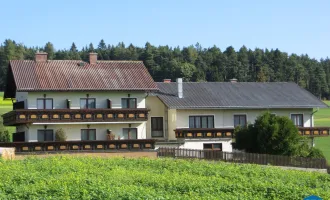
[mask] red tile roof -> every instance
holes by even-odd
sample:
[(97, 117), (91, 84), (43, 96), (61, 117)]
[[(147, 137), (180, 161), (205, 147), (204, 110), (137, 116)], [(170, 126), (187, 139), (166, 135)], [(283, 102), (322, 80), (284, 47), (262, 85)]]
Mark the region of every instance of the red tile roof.
[(17, 91), (62, 91), (66, 90), (70, 91), (89, 90), (95, 91), (102, 90), (157, 90), (157, 86), (153, 79), (147, 70), (142, 61), (97, 61), (97, 64), (91, 65), (80, 60), (49, 60), (46, 62), (36, 62), (32, 60), (12, 60), (9, 65), (11, 68), (15, 82)]

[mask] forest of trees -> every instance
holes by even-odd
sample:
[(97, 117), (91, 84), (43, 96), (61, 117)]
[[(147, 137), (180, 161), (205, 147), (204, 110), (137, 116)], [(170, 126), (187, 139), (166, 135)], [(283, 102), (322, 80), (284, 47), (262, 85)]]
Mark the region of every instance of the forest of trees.
[(96, 48), (92, 43), (79, 50), (73, 42), (70, 48), (62, 50), (55, 49), (53, 44), (49, 42), (42, 47), (28, 47), (7, 38), (0, 46), (0, 91), (4, 89), (7, 69), (9, 60), (30, 59), (34, 59), (34, 55), (36, 51), (44, 51), (48, 53), (48, 59), (53, 60), (83, 60), (88, 61), (88, 52), (97, 52), (99, 60), (142, 60), (155, 81), (161, 81), (166, 78), (174, 80), (179, 77), (183, 77), (185, 81), (198, 82), (205, 81), (227, 81), (232, 78), (237, 78), (239, 82), (294, 82), (305, 88), (315, 95), (320, 98), (329, 98), (330, 78), (330, 58), (318, 60), (312, 59), (307, 55), (288, 54), (277, 49), (249, 49), (244, 46), (237, 50), (230, 46), (222, 50), (216, 46), (204, 48), (198, 43), (194, 46), (184, 47), (154, 46), (147, 42), (144, 47), (138, 47), (131, 44), (127, 46), (122, 42), (117, 45), (106, 44), (102, 39)]

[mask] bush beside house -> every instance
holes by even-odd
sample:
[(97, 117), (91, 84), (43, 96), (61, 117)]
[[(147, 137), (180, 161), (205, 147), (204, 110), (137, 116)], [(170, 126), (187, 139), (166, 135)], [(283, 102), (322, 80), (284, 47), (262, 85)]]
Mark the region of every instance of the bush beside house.
[(245, 152), (252, 153), (270, 154), (277, 155), (298, 156), (303, 157), (324, 158), (323, 153), (318, 149), (309, 146), (307, 139), (303, 137), (298, 134), (298, 129), (289, 118), (282, 116), (276, 116), (267, 112), (257, 118), (254, 124), (250, 124), (245, 127), (240, 127), (236, 128), (235, 132), (236, 142), (235, 147), (240, 150), (244, 150)]

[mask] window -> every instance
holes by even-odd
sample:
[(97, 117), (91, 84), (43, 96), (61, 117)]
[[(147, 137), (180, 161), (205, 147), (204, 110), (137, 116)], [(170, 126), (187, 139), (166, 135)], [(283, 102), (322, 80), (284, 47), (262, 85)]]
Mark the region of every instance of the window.
[(221, 152), (222, 148), (222, 143), (204, 143), (203, 145), (203, 149), (206, 150), (220, 150)]
[(96, 140), (96, 129), (81, 129), (81, 140)]
[(137, 105), (136, 98), (122, 98), (121, 101), (122, 108), (137, 108)]
[(189, 116), (189, 128), (214, 128), (214, 116)]
[(303, 127), (303, 114), (291, 114), (291, 119), (296, 126)]
[(123, 128), (123, 133), (124, 139), (137, 139), (137, 129), (135, 128)]
[(37, 136), (38, 142), (53, 141), (54, 141), (54, 137), (53, 130), (50, 130), (47, 129), (43, 130), (38, 130), (37, 132)]
[(246, 115), (234, 115), (234, 127), (239, 126), (244, 127), (242, 126), (246, 126), (247, 122), (246, 117)]
[(81, 98), (80, 101), (80, 109), (91, 109), (96, 108), (95, 104), (96, 100), (95, 98)]
[(154, 137), (163, 137), (163, 117), (151, 117), (151, 136)]
[(53, 109), (53, 99), (49, 98), (38, 98), (37, 101), (37, 109)]

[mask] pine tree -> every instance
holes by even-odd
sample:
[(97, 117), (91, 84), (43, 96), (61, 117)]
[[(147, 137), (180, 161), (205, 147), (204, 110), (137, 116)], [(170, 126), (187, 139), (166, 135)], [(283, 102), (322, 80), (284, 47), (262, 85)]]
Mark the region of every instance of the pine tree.
[(49, 60), (53, 60), (55, 55), (55, 50), (53, 44), (51, 42), (47, 42), (44, 48), (44, 51), (48, 53), (48, 58)]

